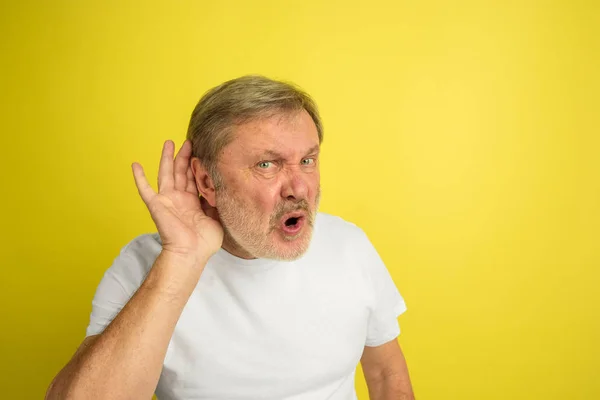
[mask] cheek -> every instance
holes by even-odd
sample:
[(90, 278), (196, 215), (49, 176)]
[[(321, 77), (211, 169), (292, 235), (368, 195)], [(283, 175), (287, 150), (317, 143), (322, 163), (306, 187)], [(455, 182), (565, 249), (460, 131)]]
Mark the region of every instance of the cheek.
[(257, 211), (265, 215), (270, 215), (275, 207), (279, 198), (279, 190), (273, 186), (265, 185), (256, 185), (248, 188), (244, 195)]
[(266, 213), (270, 214), (281, 200), (280, 195), (280, 190), (273, 188), (265, 188), (265, 190), (258, 194), (258, 197), (261, 209)]
[(311, 192), (312, 197), (316, 197), (320, 189), (320, 173), (315, 173), (317, 174), (313, 175), (309, 181)]

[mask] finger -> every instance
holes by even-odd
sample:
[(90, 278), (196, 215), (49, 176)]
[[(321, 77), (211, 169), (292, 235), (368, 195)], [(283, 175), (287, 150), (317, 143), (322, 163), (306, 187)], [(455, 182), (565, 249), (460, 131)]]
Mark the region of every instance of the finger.
[(132, 163), (132, 169), (136, 186), (141, 197), (145, 204), (147, 205), (156, 194), (153, 189), (148, 182), (146, 177), (142, 166), (138, 163)]
[(164, 144), (161, 158), (159, 166), (158, 179), (158, 188), (159, 192), (173, 189), (174, 184), (173, 175), (173, 164), (174, 144), (171, 140), (167, 140)]
[(191, 194), (199, 195), (194, 175), (191, 166), (187, 168), (186, 176), (187, 180), (186, 181), (186, 192), (193, 193)]
[(174, 166), (174, 186), (175, 190), (186, 190), (187, 180), (187, 171), (190, 165), (190, 160), (192, 152), (192, 148), (190, 140), (186, 140), (183, 144), (178, 153), (175, 159)]

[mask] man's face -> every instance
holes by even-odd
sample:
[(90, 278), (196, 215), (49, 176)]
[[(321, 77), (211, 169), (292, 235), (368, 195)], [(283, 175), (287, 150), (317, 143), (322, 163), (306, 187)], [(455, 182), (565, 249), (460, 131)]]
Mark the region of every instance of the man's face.
[(224, 248), (238, 256), (245, 258), (266, 258), (284, 260), (297, 259), (308, 249), (320, 195), (320, 179), (318, 158), (319, 142), (316, 126), (308, 113), (303, 110), (289, 114), (279, 114), (240, 125), (235, 128), (233, 140), (225, 147), (219, 159), (218, 168), (224, 186), (216, 190), (216, 208), (225, 231)]

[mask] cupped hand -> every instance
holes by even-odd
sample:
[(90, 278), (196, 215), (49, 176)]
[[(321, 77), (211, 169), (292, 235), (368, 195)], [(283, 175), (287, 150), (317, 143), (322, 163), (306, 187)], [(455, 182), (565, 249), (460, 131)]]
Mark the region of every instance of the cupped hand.
[(142, 199), (146, 205), (157, 228), (162, 241), (163, 251), (167, 251), (173, 254), (196, 259), (207, 259), (221, 247), (223, 239), (223, 229), (219, 221), (207, 215), (202, 209), (199, 195), (190, 162), (192, 154), (192, 146), (189, 140), (185, 141), (174, 160), (174, 143), (169, 140), (164, 143), (158, 174), (158, 193), (149, 185), (142, 166), (138, 163), (133, 163), (132, 168), (137, 189)]

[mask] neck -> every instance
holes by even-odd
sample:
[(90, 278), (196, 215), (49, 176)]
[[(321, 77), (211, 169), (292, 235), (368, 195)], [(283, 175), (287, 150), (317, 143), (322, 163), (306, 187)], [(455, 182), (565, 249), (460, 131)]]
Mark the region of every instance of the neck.
[(221, 246), (224, 250), (233, 255), (239, 258), (244, 259), (255, 259), (257, 258), (240, 246), (227, 231), (225, 231), (222, 246)]

